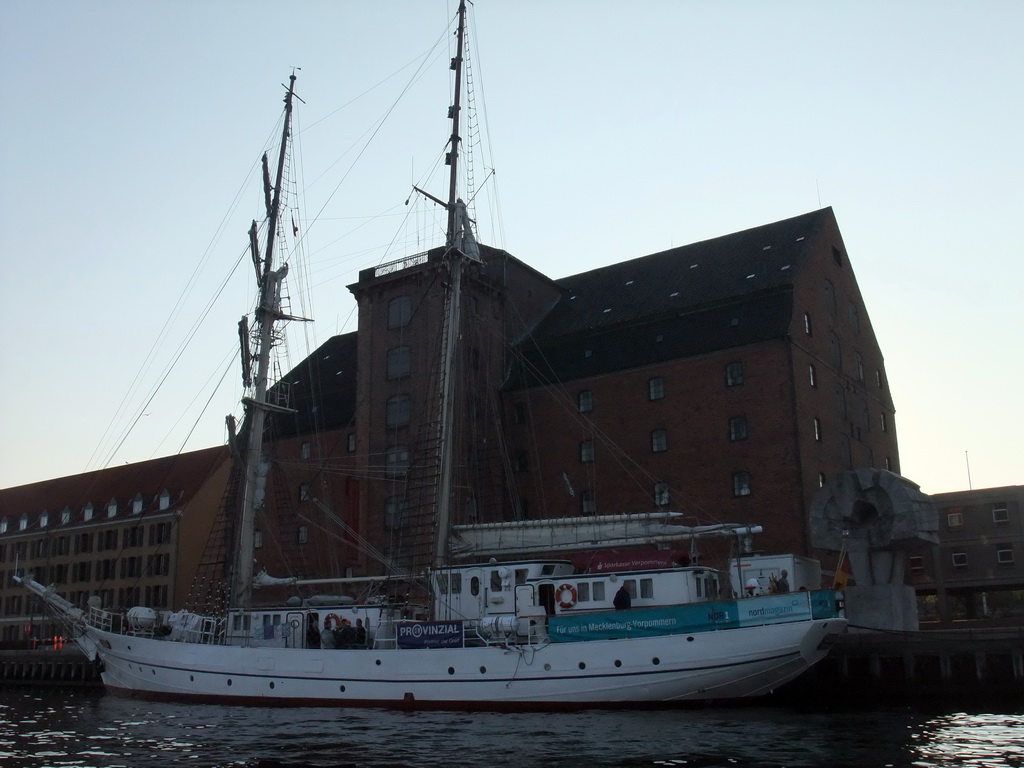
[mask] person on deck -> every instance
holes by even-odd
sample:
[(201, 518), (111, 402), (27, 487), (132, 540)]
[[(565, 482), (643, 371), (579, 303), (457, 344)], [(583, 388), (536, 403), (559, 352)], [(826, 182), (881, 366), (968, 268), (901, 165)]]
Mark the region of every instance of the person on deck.
[(788, 580), (788, 570), (782, 569), (780, 578), (776, 582), (776, 590), (778, 594), (790, 593), (790, 586)]
[(320, 647), (323, 649), (334, 649), (337, 647), (334, 633), (330, 617), (327, 617), (324, 622), (323, 629), (320, 636)]
[(321, 635), (319, 627), (317, 614), (311, 613), (307, 615), (307, 626), (306, 647), (312, 649), (321, 648)]
[(613, 605), (616, 610), (623, 610), (631, 608), (631, 596), (624, 583), (616, 593), (613, 599)]

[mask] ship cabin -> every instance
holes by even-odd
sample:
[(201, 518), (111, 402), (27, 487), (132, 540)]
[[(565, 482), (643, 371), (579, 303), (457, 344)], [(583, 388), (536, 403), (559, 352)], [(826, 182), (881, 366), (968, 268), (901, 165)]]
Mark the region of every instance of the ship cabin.
[(631, 607), (654, 607), (705, 602), (718, 599), (720, 572), (704, 567), (677, 567), (619, 572), (577, 573), (571, 561), (548, 560), (494, 563), (437, 569), (433, 573), (436, 616), (442, 619), (476, 621), (491, 616), (551, 616), (582, 612), (614, 611), (613, 599), (620, 587), (625, 586), (631, 597)]

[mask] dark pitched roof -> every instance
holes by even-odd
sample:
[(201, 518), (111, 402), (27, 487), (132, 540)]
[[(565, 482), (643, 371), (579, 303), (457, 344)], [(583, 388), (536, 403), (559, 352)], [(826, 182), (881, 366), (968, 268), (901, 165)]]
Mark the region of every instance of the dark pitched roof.
[(285, 375), (270, 391), (270, 399), (286, 388), (290, 391), (287, 401), (289, 407), (297, 410), (296, 414), (275, 414), (272, 418), (272, 434), (278, 438), (311, 433), (321, 430), (342, 428), (354, 422), (356, 402), (357, 335), (354, 332), (332, 337)]
[(614, 264), (558, 280), (565, 295), (521, 344), (527, 371), (514, 373), (507, 387), (532, 386), (547, 380), (561, 381), (782, 337), (787, 333), (792, 310), (791, 289), (794, 276), (806, 259), (808, 244), (832, 209), (825, 209), (725, 236)]
[(6, 517), (11, 525), (10, 533), (17, 533), (17, 523), (23, 513), (29, 516), (29, 530), (37, 529), (39, 513), (49, 511), (49, 526), (57, 528), (61, 512), (66, 506), (72, 514), (71, 523), (81, 523), (83, 507), (92, 502), (95, 519), (107, 518), (106, 505), (112, 498), (118, 501), (118, 518), (131, 516), (131, 502), (138, 493), (142, 496), (144, 513), (156, 509), (156, 500), (165, 489), (169, 492), (172, 508), (181, 502), (188, 502), (229, 455), (225, 445), (131, 464), (122, 465), (0, 490), (0, 517)]

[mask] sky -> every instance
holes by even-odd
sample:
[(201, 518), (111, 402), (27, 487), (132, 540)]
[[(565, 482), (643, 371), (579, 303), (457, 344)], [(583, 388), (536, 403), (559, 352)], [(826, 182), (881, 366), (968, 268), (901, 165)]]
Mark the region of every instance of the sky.
[[(991, 1), (477, 0), (470, 14), (473, 128), (466, 131), (479, 237), (556, 278), (832, 206), (883, 354), (895, 404), (902, 473), (928, 493), (1024, 484), (1024, 341), (1022, 220), (1024, 179), (1024, 3)], [(293, 366), (332, 335), (357, 329), (350, 291), (360, 270), (439, 245), (440, 218), (432, 204), (410, 191), (414, 183), (445, 198), (441, 159), (449, 132), (449, 27), (455, 0), (299, 1), (284, 4), (252, 0), (6, 0), (0, 4), (0, 377), (0, 488), (222, 444), (224, 414), (240, 415), (235, 323), (254, 303), (246, 233), (261, 204), (256, 168), (261, 151), (275, 144), (287, 76), (297, 78), (296, 159), (289, 171), (298, 236), (289, 247), (291, 310), (317, 322), (289, 324), (283, 367)]]

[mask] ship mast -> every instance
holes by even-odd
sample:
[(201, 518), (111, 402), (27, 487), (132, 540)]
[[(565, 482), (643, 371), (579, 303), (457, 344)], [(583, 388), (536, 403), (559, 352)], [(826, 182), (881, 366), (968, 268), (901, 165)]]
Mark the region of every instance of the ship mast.
[(459, 125), (466, 9), (465, 0), (459, 0), (456, 54), (450, 65), (455, 72), (454, 99), (450, 112), (452, 123), (449, 158), (450, 172), (449, 195), (446, 205), (448, 216), (445, 261), (450, 273), (447, 287), (444, 338), (443, 372), (441, 398), (440, 439), (440, 458), (434, 555), (435, 566), (443, 566), (447, 560), (453, 484), (453, 428), (456, 379), (455, 360), (460, 325), (462, 272), (467, 250), (466, 235), (469, 226), (465, 205), (458, 197), (458, 161), (460, 140)]
[[(286, 94), (282, 134), (274, 186), (270, 185), (267, 155), (263, 157), (264, 185), (267, 213), (266, 243), (262, 262), (259, 257), (254, 222), (250, 234), (253, 261), (260, 290), (259, 301), (254, 314), (256, 326), (253, 335), (258, 346), (252, 396), (243, 398), (248, 410), (248, 434), (242, 504), (232, 586), (232, 608), (248, 608), (252, 595), (255, 514), (265, 500), (266, 472), (263, 466), (263, 434), (267, 412), (284, 410), (266, 401), (269, 379), (275, 322), (285, 317), (281, 310), (281, 286), (288, 269), (286, 264), (277, 270), (272, 269), (283, 184), (283, 177), (288, 145), (296, 75), (292, 73)], [(248, 339), (243, 338), (243, 361), (246, 357)]]

